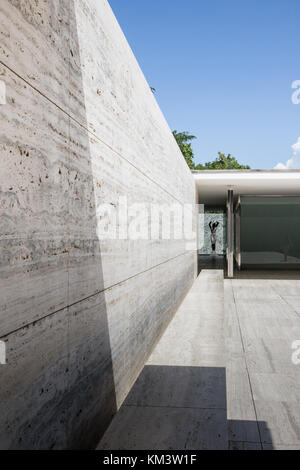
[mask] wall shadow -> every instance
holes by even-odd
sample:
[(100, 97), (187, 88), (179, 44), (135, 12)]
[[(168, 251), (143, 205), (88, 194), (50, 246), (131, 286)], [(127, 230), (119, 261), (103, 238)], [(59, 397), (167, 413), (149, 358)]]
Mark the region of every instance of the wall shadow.
[(266, 422), (262, 422), (239, 420), (231, 420), (227, 419), (226, 369), (222, 367), (205, 367), (146, 365), (121, 408), (115, 417), (100, 443), (98, 449), (109, 450), (209, 450), (263, 450), (260, 430), (263, 430), (263, 436), (264, 442), (268, 443), (268, 449), (272, 449), (272, 437)]
[[(30, 153), (39, 157), (33, 164), (31, 185), (28, 196), (28, 206), (24, 210), (24, 224), (28, 223), (26, 210), (31, 213), (30, 200), (35, 200), (34, 222), (39, 221), (39, 232), (33, 229), (26, 235), (30, 243), (27, 259), (33, 258), (32, 270), (28, 262), (21, 280), (13, 279), (18, 293), (21, 282), (25, 286), (39, 282), (36, 293), (31, 300), (30, 310), (34, 310), (35, 321), (21, 326), (18, 331), (8, 333), (8, 363), (1, 371), (1, 393), (0, 448), (9, 449), (93, 449), (108, 426), (117, 409), (113, 365), (105, 295), (101, 248), (97, 233), (97, 205), (95, 191), (95, 177), (92, 165), (91, 136), (87, 131), (88, 123), (87, 119), (79, 125), (68, 117), (69, 109), (62, 110), (36, 91), (27, 85), (29, 100), (31, 96), (36, 108), (23, 119), (23, 125), (40, 120), (40, 127), (36, 128), (37, 139), (33, 148), (33, 138), (27, 142), (25, 132), (22, 146), (30, 145)], [(57, 45), (57, 54), (64, 54), (66, 65), (76, 79), (78, 107), (81, 107), (81, 117), (86, 111), (82, 67), (76, 17), (76, 1), (68, 2), (49, 2), (42, 22), (54, 30), (53, 23), (61, 9), (69, 8), (68, 18), (60, 19), (59, 28), (55, 33), (64, 35), (69, 34), (70, 50), (60, 50), (61, 44)], [(70, 83), (59, 84), (65, 89), (67, 103), (71, 96)], [(47, 139), (53, 138), (48, 147), (38, 142), (48, 130)], [(59, 308), (54, 308), (54, 299), (58, 294), (62, 297)], [(59, 67), (54, 58), (48, 69)], [(28, 294), (25, 288), (22, 292), (24, 304)], [(53, 225), (53, 231), (47, 230), (49, 219)], [(24, 23), (31, 25), (24, 11)], [(35, 187), (35, 177), (41, 180)], [(32, 10), (41, 8), (32, 4)], [(29, 151), (26, 158), (30, 166)], [(28, 183), (23, 175), (23, 184)], [(6, 105), (12, 106), (12, 100)]]
[(224, 270), (225, 272), (226, 266), (226, 259), (224, 255), (208, 255), (198, 254), (198, 275), (200, 274), (201, 270), (206, 269), (213, 269)]
[[(87, 130), (90, 125), (87, 117), (85, 84), (82, 73), (81, 47), (77, 21), (78, 5), (75, 0), (70, 0), (69, 6), (70, 10), (70, 70), (76, 92), (76, 96), (71, 96), (73, 103), (77, 102), (80, 109), (80, 117), (74, 116), (80, 121), (81, 127), (70, 118), (70, 157), (69, 164), (70, 186), (70, 206), (69, 217), (70, 229), (69, 264), (69, 317), (68, 354), (68, 381), (67, 390), (63, 398), (65, 404), (64, 417), (66, 428), (66, 442), (63, 448), (74, 449), (93, 449), (107, 428), (117, 410), (117, 405), (110, 336), (106, 302), (101, 249), (101, 245), (97, 233), (97, 196), (94, 190), (102, 175), (96, 174), (92, 160), (95, 153), (90, 146), (95, 144), (95, 140)], [(76, 86), (73, 78), (76, 77)]]

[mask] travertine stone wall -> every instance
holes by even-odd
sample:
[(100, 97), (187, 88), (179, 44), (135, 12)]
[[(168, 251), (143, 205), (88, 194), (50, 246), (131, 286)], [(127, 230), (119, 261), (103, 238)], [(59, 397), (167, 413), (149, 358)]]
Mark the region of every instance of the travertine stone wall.
[(194, 182), (152, 93), (106, 0), (0, 0), (0, 79), (6, 84), (6, 104), (0, 105), (0, 188), (1, 194), (0, 339), (6, 343), (7, 364), (0, 367), (0, 448), (88, 448), (96, 444), (131, 387), (158, 339), (195, 276), (195, 253), (187, 250), (183, 240), (99, 240), (100, 204), (105, 203), (117, 208), (119, 197), (127, 197), (128, 203), (194, 204)]

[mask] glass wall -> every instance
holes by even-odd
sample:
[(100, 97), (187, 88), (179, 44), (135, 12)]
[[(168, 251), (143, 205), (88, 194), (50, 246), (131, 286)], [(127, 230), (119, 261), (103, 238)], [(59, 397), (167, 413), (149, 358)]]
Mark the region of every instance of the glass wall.
[(300, 269), (300, 197), (253, 196), (241, 196), (240, 215), (240, 238), (241, 268), (247, 268)]

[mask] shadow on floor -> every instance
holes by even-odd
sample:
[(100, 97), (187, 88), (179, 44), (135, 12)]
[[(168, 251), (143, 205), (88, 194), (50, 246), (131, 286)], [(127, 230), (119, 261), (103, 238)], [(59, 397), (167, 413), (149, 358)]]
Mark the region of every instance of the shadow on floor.
[(199, 255), (198, 253), (198, 276), (200, 272), (200, 271), (204, 269), (215, 269), (219, 270), (222, 269), (225, 271), (226, 264), (225, 261), (225, 256), (223, 255)]
[[(124, 403), (111, 424), (99, 445), (98, 449), (125, 450), (200, 450), (209, 449), (224, 450), (228, 449), (235, 450), (262, 450), (261, 429), (263, 432), (263, 438), (269, 449), (272, 448), (272, 439), (266, 423), (253, 421), (236, 421), (227, 419), (226, 384), (226, 369), (222, 367), (197, 367), (153, 365), (146, 365)], [(253, 436), (251, 442), (241, 440), (241, 436)]]

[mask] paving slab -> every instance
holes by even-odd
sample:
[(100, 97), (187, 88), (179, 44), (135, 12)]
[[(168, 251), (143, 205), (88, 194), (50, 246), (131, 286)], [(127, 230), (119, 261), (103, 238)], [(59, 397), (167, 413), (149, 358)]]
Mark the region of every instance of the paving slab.
[(300, 403), (300, 382), (298, 376), (274, 373), (266, 374), (261, 374), (251, 373), (251, 383), (253, 396), (255, 401), (264, 400), (272, 402), (282, 402), (286, 400), (288, 404), (295, 404)]
[(261, 437), (263, 443), (286, 446), (295, 445), (300, 446), (300, 422), (299, 403), (293, 403), (264, 400), (255, 400)]
[[(264, 449), (298, 449), (300, 444), (300, 368), (292, 363), (292, 342), (300, 338), (299, 293), (299, 280), (293, 279), (281, 279), (278, 273), (266, 279), (238, 279), (230, 281), (233, 292), (235, 307), (240, 330), (246, 368), (250, 386), (253, 407), (258, 425), (260, 440)], [(240, 396), (242, 403), (233, 395), (232, 391), (227, 391), (228, 403), (228, 408), (234, 409), (234, 402), (238, 400), (234, 414), (235, 419), (239, 415), (245, 420), (244, 412), (247, 405), (246, 392), (241, 390)], [(233, 372), (232, 366), (228, 361), (227, 366), (227, 387), (231, 387), (228, 378)], [(237, 388), (242, 376), (241, 372), (241, 378), (232, 380)], [(229, 343), (230, 348), (228, 354), (232, 355), (233, 345)], [(267, 293), (263, 299), (263, 288)], [(231, 440), (230, 426), (229, 424), (229, 437)]]
[(226, 380), (224, 368), (208, 367), (192, 367), (164, 366), (146, 365), (124, 403), (125, 405), (148, 406), (181, 407), (202, 408), (214, 408), (226, 410)]
[(300, 290), (299, 290), (297, 295), (292, 296), (288, 295), (284, 295), (283, 298), (283, 300), (287, 302), (294, 311), (299, 315), (300, 315), (300, 296), (299, 294)]
[(222, 450), (227, 449), (227, 431), (226, 410), (205, 410), (188, 408), (154, 407), (146, 407), (124, 406), (119, 411), (108, 430), (101, 441), (98, 449), (121, 450), (194, 450), (198, 449), (205, 450), (209, 450), (213, 449)]
[(275, 339), (264, 338), (245, 340), (245, 355), (250, 373), (253, 374), (274, 374), (293, 375), (295, 378), (300, 377), (300, 375), (296, 367), (291, 360), (293, 351), (292, 348), (292, 340), (288, 340), (284, 338)]
[(262, 446), (260, 442), (254, 442), (236, 441), (229, 441), (229, 450), (262, 450)]
[(105, 449), (228, 449), (226, 389), (226, 356), (224, 334), (224, 306), (223, 271), (207, 271), (203, 270), (187, 295), (158, 343), (139, 377), (100, 443), (98, 448)]
[(300, 286), (299, 279), (289, 279), (286, 272), (283, 281), (278, 274), (272, 273), (266, 279), (250, 278), (224, 280), (222, 271), (204, 270), (197, 279), (153, 351), (142, 372), (110, 426), (99, 445), (100, 449), (220, 449), (241, 450), (300, 449), (300, 367), (292, 363), (292, 342), (300, 338), (300, 295), (295, 295)]

